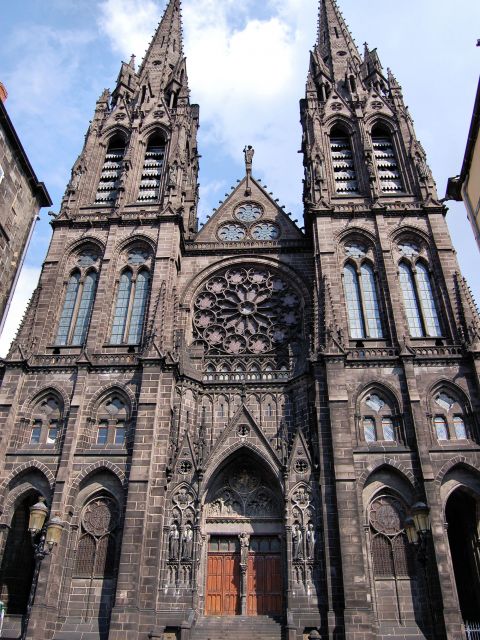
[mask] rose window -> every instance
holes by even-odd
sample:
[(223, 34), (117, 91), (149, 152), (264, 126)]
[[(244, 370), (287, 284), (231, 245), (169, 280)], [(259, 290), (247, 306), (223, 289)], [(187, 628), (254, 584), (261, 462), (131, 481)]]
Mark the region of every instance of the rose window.
[(253, 204), (248, 203), (242, 205), (236, 210), (235, 214), (236, 218), (242, 222), (247, 223), (251, 223), (257, 221), (261, 217), (263, 212), (260, 206), (256, 204), (252, 203)]
[(233, 223), (223, 225), (219, 230), (218, 235), (219, 239), (226, 242), (237, 242), (243, 240), (246, 236), (246, 230), (241, 225)]
[(256, 240), (275, 240), (279, 238), (280, 232), (277, 226), (272, 223), (266, 222), (256, 224), (252, 229), (251, 232), (252, 237)]
[(300, 330), (302, 314), (300, 299), (296, 292), (279, 276), (267, 269), (254, 267), (246, 268), (230, 268), (224, 272), (209, 279), (195, 299), (194, 328), (195, 337), (204, 343), (210, 354), (251, 355), (260, 355), (285, 346)]

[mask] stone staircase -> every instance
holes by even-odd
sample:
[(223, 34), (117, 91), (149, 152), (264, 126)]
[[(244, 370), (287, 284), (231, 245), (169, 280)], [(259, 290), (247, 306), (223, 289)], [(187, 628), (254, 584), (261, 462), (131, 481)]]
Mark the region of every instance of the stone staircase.
[(226, 617), (206, 616), (198, 619), (190, 634), (190, 640), (225, 640), (230, 638), (233, 640), (284, 640), (284, 632), (283, 627), (279, 619), (267, 616), (242, 616)]

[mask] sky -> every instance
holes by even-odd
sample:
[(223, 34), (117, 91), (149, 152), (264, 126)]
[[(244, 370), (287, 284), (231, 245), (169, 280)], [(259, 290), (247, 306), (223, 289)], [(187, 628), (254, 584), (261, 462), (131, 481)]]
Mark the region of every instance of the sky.
[[(302, 166), (300, 147), (299, 101), (304, 95), (310, 50), (316, 39), (318, 0), (183, 0), (185, 47), (192, 102), (200, 104), (200, 218), (203, 222), (244, 173), (243, 147), (251, 143), (256, 149), (253, 172), (301, 222)], [(45, 182), (53, 201), (52, 211), (57, 212), (72, 166), (82, 147), (83, 139), (97, 99), (105, 87), (114, 88), (121, 60), (128, 60), (133, 52), (139, 64), (165, 8), (166, 0), (3, 0), (0, 48), (0, 79), (8, 89), (7, 109), (39, 179)], [(402, 0), (398, 2), (379, 0), (339, 0), (340, 6), (361, 51), (366, 40), (371, 48), (376, 46), (385, 69), (390, 66), (403, 88), (405, 100), (415, 121), (417, 135), (424, 146), (442, 198), (449, 177), (460, 173), (480, 69), (480, 49), (475, 46), (480, 34), (480, 2), (476, 0)], [(51, 236), (48, 209), (42, 209), (0, 343), (0, 356), (5, 355), (38, 279)], [(461, 268), (476, 298), (480, 302), (479, 253), (462, 203), (449, 203), (448, 223)]]

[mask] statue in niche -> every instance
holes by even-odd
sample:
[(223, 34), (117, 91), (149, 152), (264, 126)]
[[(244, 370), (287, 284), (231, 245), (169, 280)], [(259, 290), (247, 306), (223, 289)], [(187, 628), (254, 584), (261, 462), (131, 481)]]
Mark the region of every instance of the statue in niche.
[(292, 539), (293, 559), (298, 560), (303, 558), (303, 550), (302, 548), (303, 536), (300, 524), (297, 523), (293, 525), (292, 532)]
[(191, 560), (193, 556), (193, 530), (191, 524), (187, 524), (183, 532), (182, 537), (182, 560)]
[(306, 535), (307, 555), (307, 559), (314, 559), (315, 555), (315, 551), (316, 537), (315, 528), (313, 523), (309, 523), (307, 527)]
[(169, 560), (178, 560), (179, 554), (180, 535), (177, 524), (173, 523), (170, 527), (169, 536)]

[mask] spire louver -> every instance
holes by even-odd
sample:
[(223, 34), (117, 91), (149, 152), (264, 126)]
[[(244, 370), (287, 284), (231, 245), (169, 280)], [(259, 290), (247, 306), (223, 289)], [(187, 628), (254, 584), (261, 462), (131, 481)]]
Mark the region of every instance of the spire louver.
[(159, 197), (159, 192), (163, 167), (164, 163), (165, 147), (159, 141), (155, 141), (147, 146), (139, 190), (138, 200), (144, 202), (156, 202)]
[(403, 188), (399, 170), (391, 138), (374, 136), (373, 139), (373, 146), (381, 190), (383, 192), (401, 192)]
[(117, 197), (117, 191), (122, 169), (122, 162), (125, 151), (124, 147), (113, 148), (109, 147), (105, 157), (95, 199), (95, 204), (113, 204)]
[(331, 152), (334, 171), (335, 186), (337, 193), (341, 194), (346, 193), (358, 193), (358, 184), (350, 141), (347, 136), (337, 136), (331, 138)]

